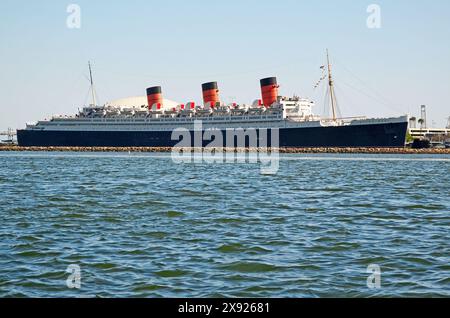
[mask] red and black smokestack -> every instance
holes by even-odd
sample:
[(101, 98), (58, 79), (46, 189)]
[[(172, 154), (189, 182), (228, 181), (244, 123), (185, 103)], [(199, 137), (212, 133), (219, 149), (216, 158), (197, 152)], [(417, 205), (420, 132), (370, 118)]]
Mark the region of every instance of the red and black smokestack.
[(267, 107), (271, 106), (273, 103), (277, 101), (278, 95), (278, 90), (279, 86), (278, 86), (276, 77), (271, 77), (260, 80), (262, 94), (263, 104)]
[(162, 91), (160, 86), (156, 86), (156, 87), (147, 88), (147, 94), (148, 106), (150, 110), (154, 104), (157, 104), (157, 109), (161, 109), (163, 102)]
[(208, 83), (202, 84), (203, 98), (204, 104), (207, 104), (209, 101), (213, 107), (218, 103), (220, 103), (219, 92), (217, 82), (210, 82)]

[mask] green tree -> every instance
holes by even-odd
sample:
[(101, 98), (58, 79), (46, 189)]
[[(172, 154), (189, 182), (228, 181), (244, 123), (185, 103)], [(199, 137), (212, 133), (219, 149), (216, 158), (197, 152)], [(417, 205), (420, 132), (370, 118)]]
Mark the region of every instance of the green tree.
[(406, 142), (409, 143), (414, 141), (414, 139), (412, 135), (411, 135), (409, 131), (408, 131), (406, 135)]

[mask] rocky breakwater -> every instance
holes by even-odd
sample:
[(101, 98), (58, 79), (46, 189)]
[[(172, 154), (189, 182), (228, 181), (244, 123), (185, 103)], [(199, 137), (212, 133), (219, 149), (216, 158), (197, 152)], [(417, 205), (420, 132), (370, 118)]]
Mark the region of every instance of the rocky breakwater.
[[(427, 149), (395, 148), (366, 148), (363, 147), (359, 148), (279, 148), (278, 151), (285, 154), (319, 154), (323, 153), (348, 154), (450, 154), (450, 149), (439, 149), (435, 148)], [(128, 152), (150, 153), (161, 152), (170, 152), (174, 149), (170, 147), (22, 147), (14, 145), (0, 145), (0, 151), (7, 152), (19, 151), (34, 152)], [(269, 149), (259, 148), (216, 148), (214, 149), (208, 148), (203, 151), (212, 152), (261, 152), (272, 151)], [(197, 152), (202, 151), (202, 148), (184, 148), (183, 152)]]

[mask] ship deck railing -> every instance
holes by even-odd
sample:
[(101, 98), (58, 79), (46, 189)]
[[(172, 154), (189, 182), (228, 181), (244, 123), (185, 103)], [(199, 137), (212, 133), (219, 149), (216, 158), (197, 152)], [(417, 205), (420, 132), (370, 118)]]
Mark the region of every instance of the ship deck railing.
[(111, 123), (120, 122), (184, 122), (191, 122), (195, 120), (212, 121), (258, 121), (265, 120), (267, 121), (277, 119), (283, 119), (283, 116), (279, 115), (265, 115), (253, 116), (249, 115), (243, 116), (232, 116), (212, 117), (208, 116), (178, 117), (149, 118), (137, 117), (88, 117), (56, 118), (52, 118), (52, 121), (56, 123), (59, 122), (107, 122)]

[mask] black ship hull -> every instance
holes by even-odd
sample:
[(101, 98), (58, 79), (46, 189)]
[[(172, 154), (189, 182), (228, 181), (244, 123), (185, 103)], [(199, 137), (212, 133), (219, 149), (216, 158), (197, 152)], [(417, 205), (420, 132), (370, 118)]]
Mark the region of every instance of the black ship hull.
[[(404, 147), (408, 122), (399, 122), (397, 123), (384, 123), (325, 127), (279, 128), (279, 147), (383, 147)], [(26, 129), (17, 131), (18, 146), (57, 147), (173, 147), (179, 145), (179, 139), (172, 140), (172, 131), (99, 131), (41, 130)], [(271, 133), (269, 128), (267, 146), (271, 146)], [(202, 146), (210, 145), (211, 141), (201, 141)], [(223, 131), (223, 144), (227, 145), (226, 135)], [(232, 144), (240, 146), (236, 139)], [(244, 143), (248, 147), (248, 137)], [(192, 140), (195, 133), (191, 132)]]

